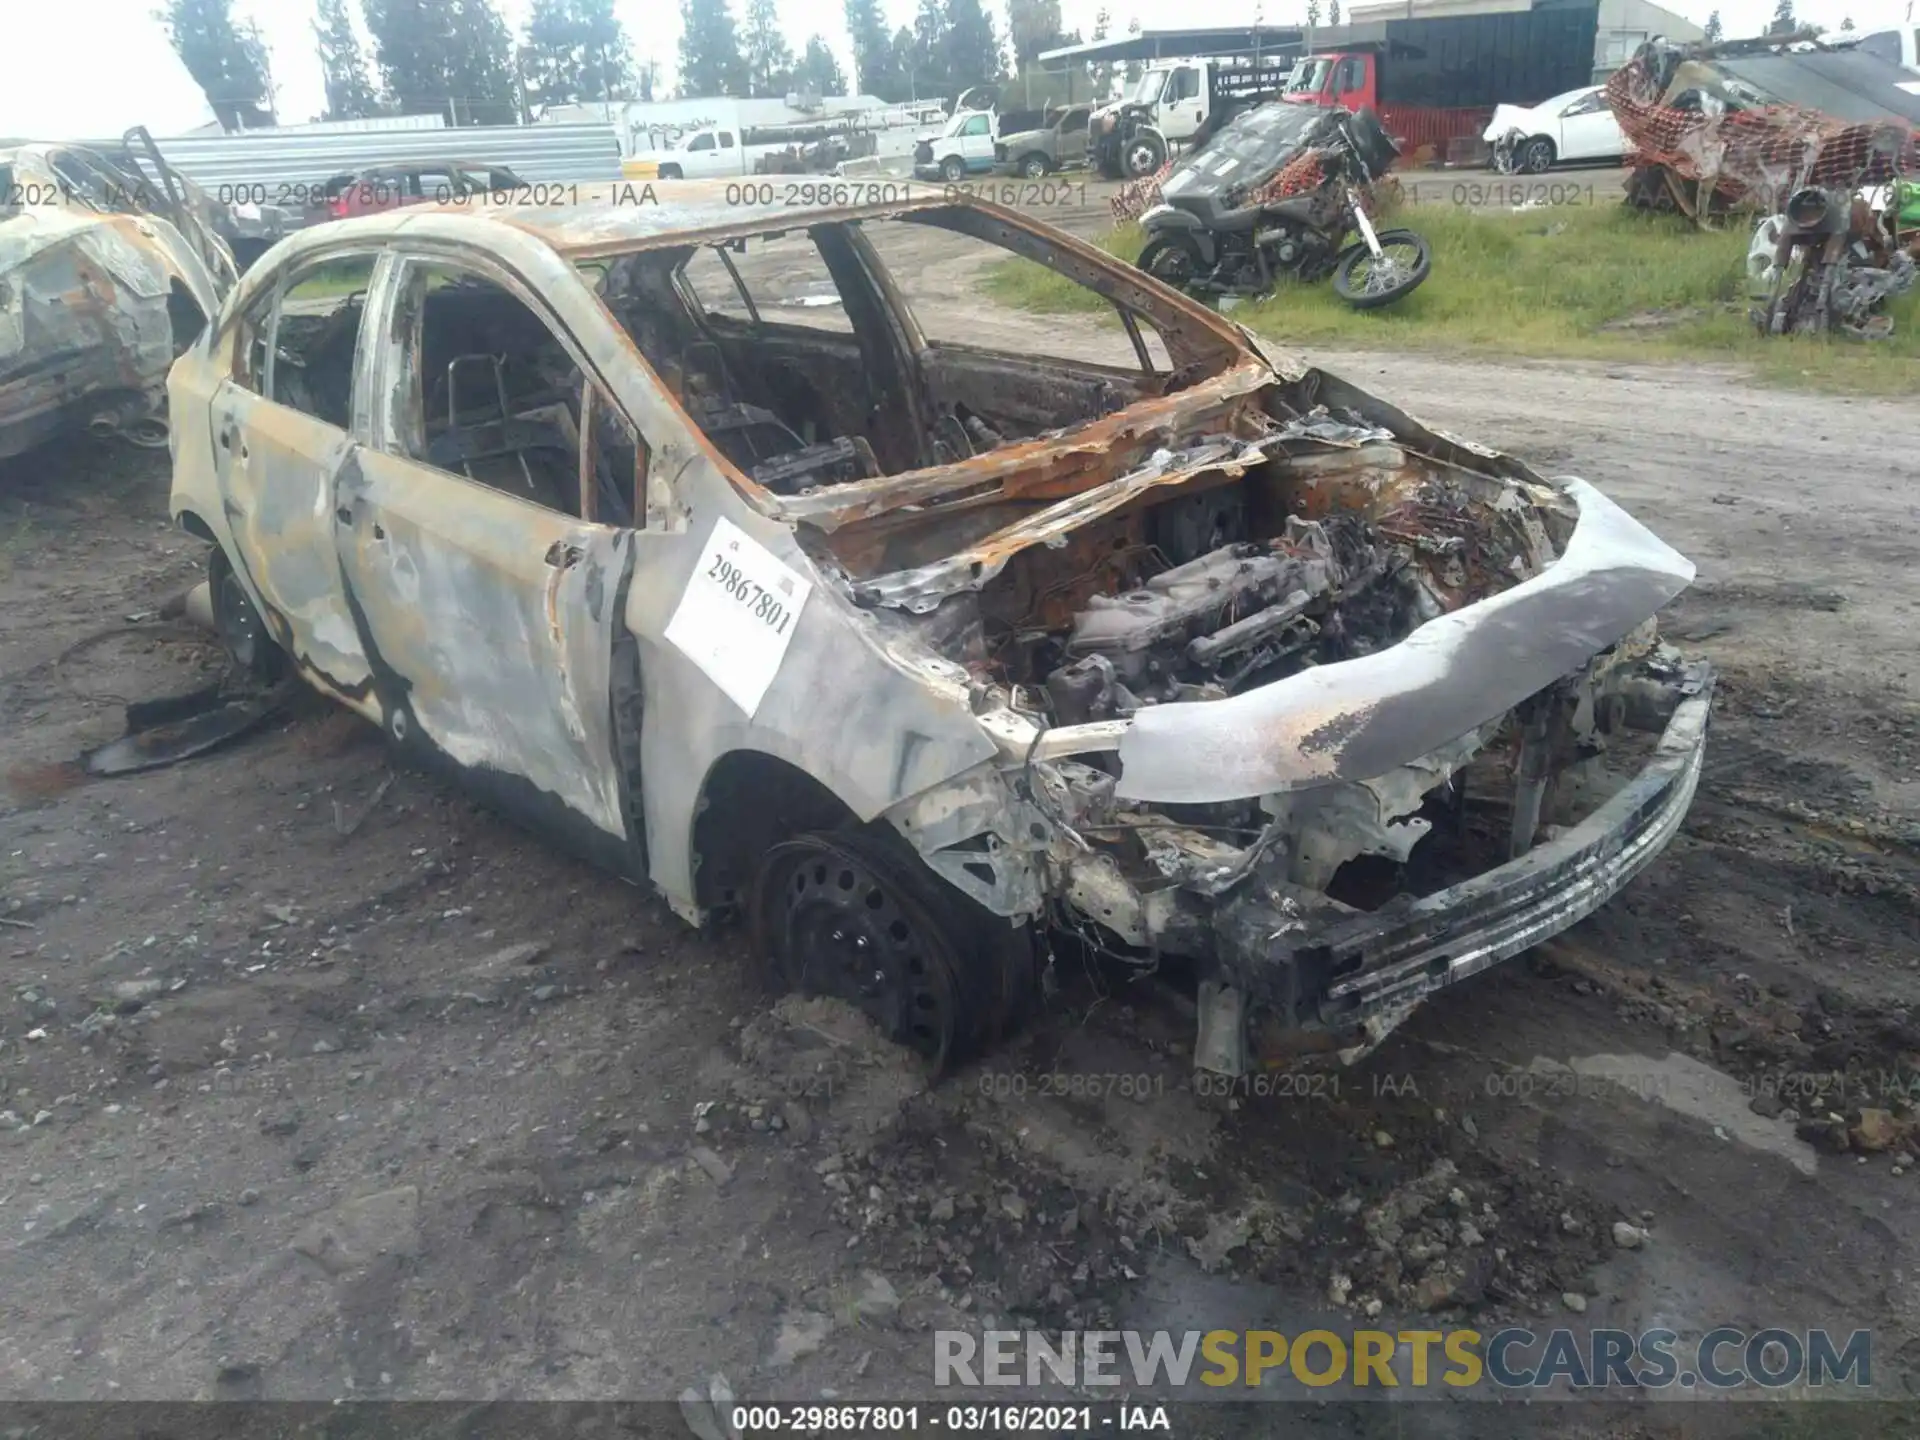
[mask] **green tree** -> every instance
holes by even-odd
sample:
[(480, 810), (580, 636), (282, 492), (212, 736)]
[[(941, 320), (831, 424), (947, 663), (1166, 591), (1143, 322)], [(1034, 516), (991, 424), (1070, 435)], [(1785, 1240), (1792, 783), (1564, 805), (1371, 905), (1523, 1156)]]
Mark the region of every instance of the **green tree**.
[(877, 90), (873, 92), (897, 103), (922, 98), (921, 87), (917, 86), (913, 70), (914, 56), (914, 35), (910, 27), (902, 26), (895, 30), (890, 42), (891, 76), (894, 88), (891, 93)]
[(1793, 0), (1777, 0), (1773, 17), (1767, 32), (1774, 35), (1791, 34), (1799, 28), (1794, 11)]
[(1328, 23), (1333, 26), (1339, 26), (1342, 21), (1342, 13), (1340, 0), (1329, 0), (1328, 11)]
[(1307, 0), (1305, 12), (1306, 23), (1308, 27), (1315, 27), (1321, 22), (1321, 11), (1320, 0)]
[(750, 77), (728, 0), (681, 0), (682, 31), (679, 44), (680, 91), (686, 97), (723, 96), (747, 96)]
[(997, 81), (1003, 72), (1002, 58), (992, 19), (979, 0), (945, 0), (945, 70), (949, 87), (955, 94), (971, 86)]
[(225, 130), (237, 130), (250, 124), (272, 124), (272, 100), (268, 51), (256, 27), (236, 24), (231, 13), (231, 0), (169, 0), (152, 14)]
[[(1143, 68), (1139, 60), (1130, 60), (1125, 63), (1124, 72), (1124, 85), (1129, 92), (1134, 83), (1139, 79)], [(1140, 20), (1136, 16), (1130, 19), (1127, 29), (1128, 36), (1137, 36), (1141, 30)]]
[(1009, 39), (1013, 50), (1016, 71), (1025, 70), (1043, 50), (1056, 47), (1063, 39), (1061, 6), (1058, 0), (1008, 0)]
[(742, 42), (742, 47), (747, 67), (749, 91), (754, 96), (785, 95), (792, 77), (793, 56), (781, 28), (775, 0), (748, 0)]
[(366, 61), (345, 0), (318, 0), (314, 27), (327, 104), (323, 119), (334, 120), (363, 118), (380, 113), (379, 98), (369, 76)]
[(879, 0), (845, 0), (844, 11), (854, 62), (854, 84), (860, 92), (896, 103), (910, 98), (904, 55), (896, 52)]
[(1715, 9), (1710, 14), (1704, 26), (1704, 41), (1709, 44), (1717, 44), (1723, 37), (1724, 32), (1719, 10)]
[(1839, 28), (1842, 33), (1847, 33), (1851, 32), (1855, 29), (1855, 25), (1850, 15), (1843, 18)]
[(944, 0), (921, 0), (913, 25), (910, 47), (906, 52), (910, 86), (916, 97), (944, 96), (950, 92), (948, 25)]
[(794, 71), (794, 83), (801, 89), (822, 96), (842, 95), (848, 93), (847, 81), (836, 58), (822, 36), (815, 34), (808, 39), (803, 55)]
[(634, 67), (627, 37), (610, 0), (533, 0), (522, 51), (522, 75), (532, 102), (549, 105), (632, 98), (636, 89)]
[(364, 0), (366, 21), (372, 35), (384, 89), (402, 114), (441, 113), (453, 125), (513, 123), (520, 116), (512, 60), (512, 42), (506, 24), (489, 0)]

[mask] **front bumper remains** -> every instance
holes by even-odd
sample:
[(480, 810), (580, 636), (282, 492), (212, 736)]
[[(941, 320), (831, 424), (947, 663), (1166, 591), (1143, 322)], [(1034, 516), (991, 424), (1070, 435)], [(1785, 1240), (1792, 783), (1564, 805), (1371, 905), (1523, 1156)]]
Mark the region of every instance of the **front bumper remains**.
[[(1217, 923), (1221, 983), (1237, 987), (1243, 997), (1336, 1034), (1358, 1030), (1366, 1037), (1350, 1054), (1365, 1053), (1427, 996), (1564, 931), (1606, 903), (1657, 856), (1680, 829), (1701, 776), (1714, 676), (1702, 662), (1687, 668), (1678, 702), (1646, 767), (1584, 819), (1505, 864), (1421, 898), (1397, 901), (1375, 912), (1305, 926), (1249, 896), (1222, 912)], [(1280, 943), (1296, 931), (1298, 944)]]

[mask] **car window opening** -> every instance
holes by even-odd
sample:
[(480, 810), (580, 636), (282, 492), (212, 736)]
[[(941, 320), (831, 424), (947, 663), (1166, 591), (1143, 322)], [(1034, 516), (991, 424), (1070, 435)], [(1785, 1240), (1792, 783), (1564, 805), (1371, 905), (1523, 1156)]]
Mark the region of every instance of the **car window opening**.
[(417, 365), (400, 381), (413, 392), (401, 400), (411, 433), (400, 438), (399, 451), (420, 462), (560, 512), (619, 526), (634, 524), (636, 477), (643, 472), (639, 441), (604, 394), (587, 399), (591, 385), (564, 344), (543, 319), (501, 286), (453, 267), (419, 267), (408, 306), (418, 318)]
[[(1019, 442), (1084, 424), (1203, 379), (1207, 366), (1176, 369), (1162, 334), (1145, 317), (1128, 315), (1107, 341), (1112, 363), (1032, 353), (1020, 337), (997, 341), (977, 306), (923, 299), (906, 306), (898, 281), (1007, 261), (1005, 246), (941, 225), (942, 211), (915, 217), (825, 224), (739, 240), (613, 257), (596, 280), (602, 298), (690, 417), (728, 462), (756, 484), (780, 496), (970, 460)], [(906, 309), (926, 344), (916, 351), (895, 306)]]

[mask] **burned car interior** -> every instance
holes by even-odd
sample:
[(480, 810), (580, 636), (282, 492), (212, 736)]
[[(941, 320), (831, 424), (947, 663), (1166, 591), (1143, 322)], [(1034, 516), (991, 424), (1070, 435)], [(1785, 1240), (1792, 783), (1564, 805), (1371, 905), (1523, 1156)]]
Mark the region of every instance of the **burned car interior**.
[[(600, 295), (691, 417), (734, 466), (763, 489), (782, 495), (962, 462), (1013, 443), (1099, 418), (1197, 379), (1197, 373), (1156, 370), (1138, 316), (1124, 314), (1141, 363), (1134, 370), (930, 341), (916, 352), (907, 346), (900, 302), (873, 232), (941, 223), (947, 212), (934, 210), (892, 220), (826, 224), (716, 245), (641, 252), (608, 265)], [(799, 305), (782, 313), (755, 299), (756, 279), (743, 278), (743, 266), (793, 264), (797, 251), (823, 278), (812, 316), (831, 314), (838, 323), (805, 323)]]
[[(609, 403), (595, 404), (584, 429), (593, 442), (583, 470), (583, 415), (591, 388), (549, 325), (507, 290), (477, 275), (419, 266), (403, 303), (402, 324), (410, 326), (412, 362), (402, 450), (408, 457), (560, 512), (614, 524), (633, 524), (636, 485), (643, 482), (638, 443)], [(353, 360), (372, 267), (371, 258), (333, 270), (324, 289), (345, 291), (282, 313), (271, 373), (266, 367), (267, 331), (254, 330), (248, 363), (272, 399), (344, 430), (350, 426)]]

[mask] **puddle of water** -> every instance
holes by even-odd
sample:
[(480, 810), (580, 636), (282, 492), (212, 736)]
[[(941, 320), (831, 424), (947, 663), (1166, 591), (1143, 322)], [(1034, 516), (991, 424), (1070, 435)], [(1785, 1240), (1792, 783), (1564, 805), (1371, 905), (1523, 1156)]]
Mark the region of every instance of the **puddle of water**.
[(1627, 1092), (1704, 1122), (1732, 1141), (1782, 1157), (1803, 1174), (1813, 1175), (1819, 1166), (1813, 1147), (1797, 1138), (1790, 1123), (1757, 1115), (1749, 1107), (1750, 1096), (1739, 1080), (1692, 1057), (1671, 1052), (1663, 1058), (1635, 1054), (1578, 1056), (1566, 1064), (1539, 1056), (1529, 1067), (1538, 1073), (1559, 1072), (1610, 1080)]

